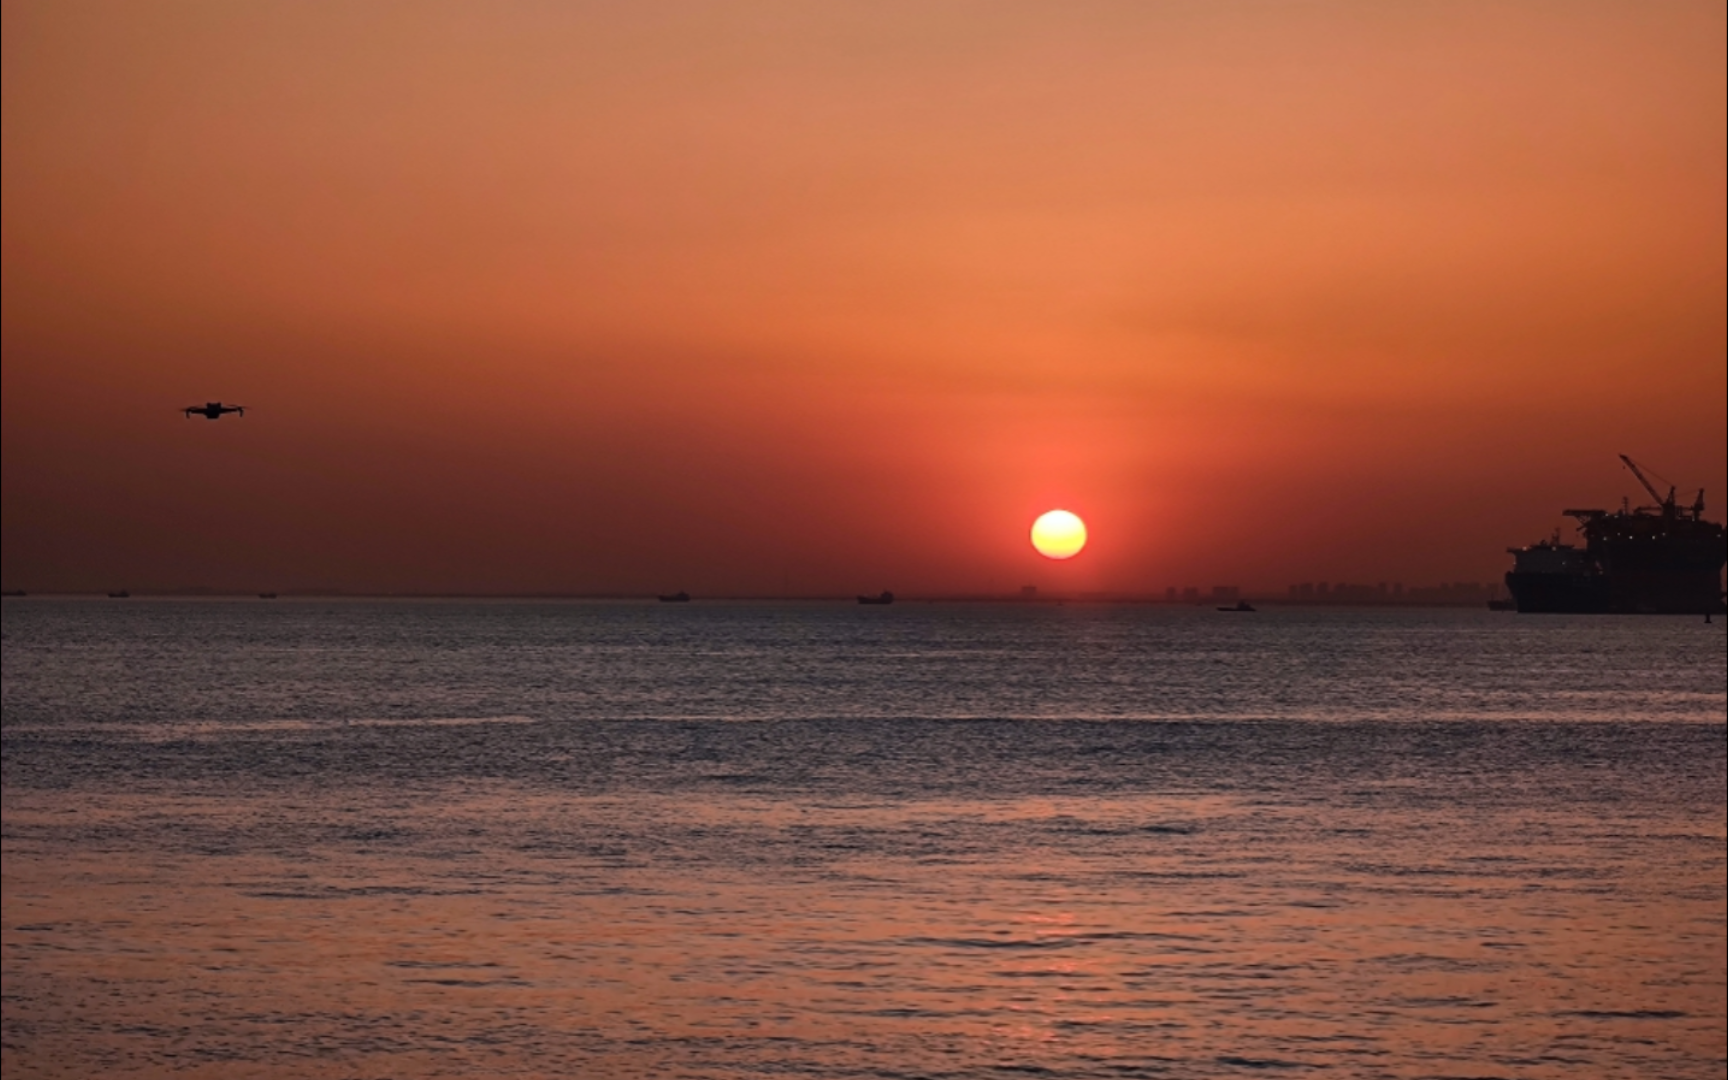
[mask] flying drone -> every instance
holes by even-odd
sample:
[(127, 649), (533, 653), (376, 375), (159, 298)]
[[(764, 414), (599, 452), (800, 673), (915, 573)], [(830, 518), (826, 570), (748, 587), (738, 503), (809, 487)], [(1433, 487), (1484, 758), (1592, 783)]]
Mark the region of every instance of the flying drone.
[(202, 406), (197, 405), (186, 407), (183, 411), (187, 420), (198, 414), (210, 420), (216, 420), (225, 414), (234, 413), (243, 416), (245, 411), (245, 406), (235, 405), (225, 405), (219, 402), (209, 402)]

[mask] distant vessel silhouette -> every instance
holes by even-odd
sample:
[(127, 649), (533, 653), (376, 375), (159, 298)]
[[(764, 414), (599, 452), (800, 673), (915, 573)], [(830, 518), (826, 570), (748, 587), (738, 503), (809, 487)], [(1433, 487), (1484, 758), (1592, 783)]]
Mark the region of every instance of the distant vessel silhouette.
[(689, 593), (682, 591), (672, 594), (662, 594), (658, 595), (659, 602), (674, 603), (683, 603), (691, 601)]
[(109, 598), (129, 598), (130, 594), (128, 590), (122, 589), (115, 591), (111, 591), (107, 594)]
[(264, 592), (257, 595), (262, 599), (268, 599), (272, 600), (277, 598), (278, 594), (274, 592)]
[(890, 591), (885, 590), (876, 596), (858, 595), (857, 603), (864, 605), (885, 605), (892, 604), (894, 600), (894, 594)]
[(1725, 562), (1724, 526), (1703, 519), (1704, 501), (1701, 488), (1690, 507), (1678, 506), (1674, 485), (1664, 495), (1629, 456), (1620, 458), (1658, 505), (1635, 508), (1625, 505), (1615, 513), (1600, 509), (1566, 509), (1562, 513), (1577, 520), (1586, 542), (1583, 548), (1560, 541), (1559, 535), (1524, 547), (1508, 549), (1516, 563), (1504, 578), (1519, 612), (1698, 614), (1723, 611), (1720, 574)]
[(1223, 612), (1254, 612), (1258, 610), (1245, 600), (1240, 600), (1237, 604), (1229, 606), (1219, 606), (1216, 610)]

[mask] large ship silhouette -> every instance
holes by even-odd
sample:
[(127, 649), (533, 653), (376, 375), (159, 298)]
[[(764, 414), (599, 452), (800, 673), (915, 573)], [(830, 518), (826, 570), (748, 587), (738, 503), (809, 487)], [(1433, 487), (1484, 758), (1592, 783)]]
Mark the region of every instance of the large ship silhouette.
[(1557, 530), (1553, 538), (1521, 548), (1508, 548), (1516, 563), (1504, 578), (1520, 612), (1694, 614), (1724, 611), (1721, 571), (1728, 558), (1723, 525), (1704, 520), (1703, 489), (1689, 507), (1678, 506), (1673, 484), (1664, 495), (1634, 460), (1623, 454), (1619, 458), (1657, 502), (1655, 506), (1633, 508), (1623, 503), (1620, 510), (1566, 509), (1562, 513), (1577, 520), (1585, 545), (1562, 543)]

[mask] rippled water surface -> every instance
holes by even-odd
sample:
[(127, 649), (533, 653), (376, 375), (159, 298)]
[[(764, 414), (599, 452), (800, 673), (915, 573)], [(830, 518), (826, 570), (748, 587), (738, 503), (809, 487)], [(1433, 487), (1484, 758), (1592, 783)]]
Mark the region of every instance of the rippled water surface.
[(1727, 677), (1722, 626), (1691, 619), (1527, 617), (1472, 611), (1274, 609), (1251, 615), (1130, 606), (49, 601), (4, 602), (3, 1071), (5, 1076), (399, 1077), (456, 1076), (1221, 1076), (1315, 1072), (1364, 1077), (1721, 1077), (1725, 1067)]

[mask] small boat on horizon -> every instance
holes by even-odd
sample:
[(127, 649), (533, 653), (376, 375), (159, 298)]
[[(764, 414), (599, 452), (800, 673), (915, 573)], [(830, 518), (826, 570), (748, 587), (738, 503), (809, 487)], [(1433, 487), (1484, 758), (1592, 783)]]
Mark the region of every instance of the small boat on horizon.
[(129, 598), (130, 594), (128, 590), (122, 589), (115, 591), (111, 591), (106, 595), (110, 598)]
[(673, 594), (658, 594), (658, 601), (666, 603), (685, 603), (691, 600), (690, 594), (682, 590)]
[(1223, 612), (1255, 612), (1258, 610), (1245, 600), (1240, 600), (1237, 604), (1229, 606), (1219, 606), (1216, 610)]
[(262, 599), (273, 600), (277, 598), (278, 594), (274, 592), (264, 592), (257, 595)]
[(861, 595), (857, 596), (857, 602), (862, 605), (888, 605), (893, 603), (894, 595), (891, 591), (885, 590), (876, 596), (869, 596)]

